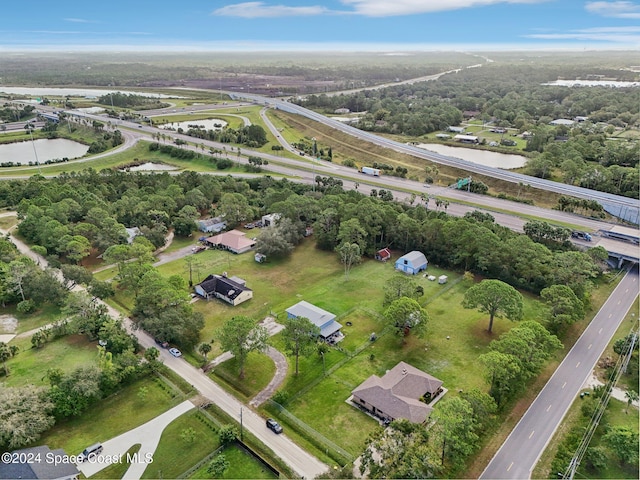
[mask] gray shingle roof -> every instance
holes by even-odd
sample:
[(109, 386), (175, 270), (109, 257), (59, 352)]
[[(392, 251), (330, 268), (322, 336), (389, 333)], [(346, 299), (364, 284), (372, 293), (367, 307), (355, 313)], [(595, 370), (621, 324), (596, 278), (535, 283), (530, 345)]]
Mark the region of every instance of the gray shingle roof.
[(418, 399), (426, 393), (435, 394), (444, 382), (404, 362), (400, 362), (382, 377), (373, 375), (351, 392), (354, 396), (363, 400), (385, 414), (395, 419), (402, 418), (418, 423), (424, 422), (431, 412), (432, 408)]
[[(13, 451), (12, 453), (22, 454), (26, 454), (25, 458), (38, 459), (40, 460), (28, 463), (10, 463), (0, 462), (0, 479), (55, 479), (77, 477), (80, 473), (75, 464), (58, 460), (67, 454), (61, 449), (51, 450), (47, 445)], [(52, 462), (53, 458), (57, 459), (58, 463)]]

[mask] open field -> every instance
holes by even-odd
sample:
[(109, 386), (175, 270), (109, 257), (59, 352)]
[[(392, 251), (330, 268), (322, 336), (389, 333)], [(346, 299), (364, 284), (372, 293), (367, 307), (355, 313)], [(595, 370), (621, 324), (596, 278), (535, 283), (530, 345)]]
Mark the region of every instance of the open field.
[[(53, 448), (63, 448), (69, 455), (76, 455), (87, 446), (97, 442), (105, 441), (145, 423), (178, 404), (183, 399), (157, 378), (146, 378), (135, 382), (103, 400), (98, 404), (99, 408), (91, 408), (79, 416), (58, 423), (39, 440), (38, 444), (46, 444)], [(147, 388), (147, 393), (143, 401), (138, 394), (141, 388)]]
[(46, 374), (49, 368), (60, 368), (63, 372), (68, 373), (83, 365), (97, 365), (98, 355), (97, 342), (89, 342), (84, 335), (69, 335), (49, 342), (39, 349), (31, 348), (30, 337), (13, 340), (11, 344), (17, 345), (20, 349), (20, 353), (8, 360), (7, 365), (10, 371), (10, 375), (2, 380), (6, 386), (20, 386), (29, 384), (40, 385), (48, 385)]

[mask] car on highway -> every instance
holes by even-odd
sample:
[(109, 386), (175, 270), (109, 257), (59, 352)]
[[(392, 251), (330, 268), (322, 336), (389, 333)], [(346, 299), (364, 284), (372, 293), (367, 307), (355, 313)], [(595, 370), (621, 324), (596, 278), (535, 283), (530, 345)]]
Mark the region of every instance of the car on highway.
[(177, 358), (182, 356), (182, 353), (176, 348), (170, 348), (169, 351), (169, 353), (173, 356)]
[(163, 340), (155, 338), (155, 343), (163, 348), (169, 348), (169, 343)]
[(266, 420), (266, 426), (275, 433), (279, 434), (283, 432), (283, 428), (282, 427), (278, 422), (271, 418), (270, 418)]

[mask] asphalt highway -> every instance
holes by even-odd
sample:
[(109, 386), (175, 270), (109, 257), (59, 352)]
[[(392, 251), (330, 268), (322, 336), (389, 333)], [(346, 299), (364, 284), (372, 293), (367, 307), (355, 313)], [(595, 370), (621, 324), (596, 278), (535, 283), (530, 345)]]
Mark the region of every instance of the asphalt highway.
[(613, 335), (621, 324), (639, 293), (638, 270), (637, 264), (627, 273), (567, 355), (481, 475), (480, 479), (530, 479), (532, 471), (572, 403), (576, 398)]

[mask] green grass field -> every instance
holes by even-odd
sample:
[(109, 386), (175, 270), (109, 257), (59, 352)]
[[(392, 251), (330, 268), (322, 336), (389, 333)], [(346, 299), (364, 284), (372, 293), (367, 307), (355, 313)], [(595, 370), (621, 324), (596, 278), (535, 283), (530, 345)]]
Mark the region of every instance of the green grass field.
[[(101, 401), (80, 416), (58, 423), (39, 440), (37, 444), (48, 444), (52, 449), (63, 448), (69, 455), (75, 455), (81, 452), (86, 446), (99, 442), (103, 442), (145, 423), (179, 403), (183, 399), (166, 388), (160, 379), (147, 378), (135, 382), (127, 386), (115, 394)], [(148, 389), (144, 400), (139, 397), (138, 393), (142, 387)]]
[[(184, 414), (169, 424), (162, 434), (159, 444), (153, 457), (155, 461), (147, 466), (142, 478), (177, 478), (210, 453), (220, 446), (218, 436), (211, 422), (202, 414), (196, 411), (191, 411)], [(185, 439), (182, 434), (191, 428), (194, 433), (193, 439)]]
[(132, 458), (133, 455), (139, 451), (141, 444), (136, 444), (129, 449), (123, 456), (123, 460), (112, 464), (91, 476), (92, 479), (103, 479), (107, 480), (112, 479), (122, 479), (131, 465), (131, 462), (126, 460)]
[[(277, 478), (271, 471), (266, 468), (253, 456), (237, 445), (233, 444), (223, 449), (220, 453), (224, 455), (230, 466), (220, 478), (225, 479), (273, 479)], [(216, 478), (207, 472), (208, 463), (206, 464), (188, 478), (199, 479), (207, 479)]]
[(7, 386), (20, 386), (28, 384), (41, 385), (48, 385), (46, 374), (48, 368), (59, 368), (68, 373), (81, 366), (92, 365), (97, 365), (98, 353), (96, 346), (98, 342), (89, 342), (84, 335), (71, 335), (49, 342), (39, 349), (31, 348), (30, 337), (11, 341), (21, 349), (19, 353), (6, 362), (11, 374), (3, 379), (3, 383)]

